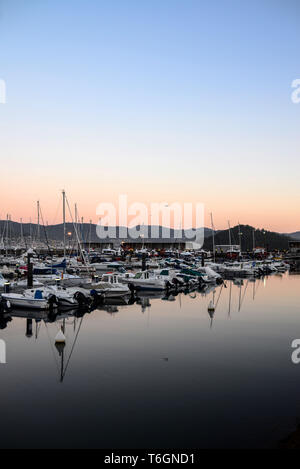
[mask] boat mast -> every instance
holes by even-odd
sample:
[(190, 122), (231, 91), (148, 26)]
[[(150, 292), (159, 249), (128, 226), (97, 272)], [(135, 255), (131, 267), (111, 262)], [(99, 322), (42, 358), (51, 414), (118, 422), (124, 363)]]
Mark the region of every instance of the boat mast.
[(211, 223), (213, 235), (213, 257), (215, 263), (215, 233), (213, 221), (213, 215), (211, 212)]
[(9, 233), (9, 247), (11, 250), (12, 244), (12, 230), (11, 215), (9, 215), (9, 227), (8, 225)]
[[(76, 226), (75, 230), (77, 230), (78, 222), (78, 216), (77, 205), (75, 202), (75, 228)], [(77, 243), (77, 258), (79, 254), (79, 252), (78, 241)]]
[(22, 217), (20, 220), (20, 230), (21, 242), (22, 247), (23, 245), (23, 228)]
[(30, 218), (29, 232), (30, 236), (30, 245), (32, 248), (32, 231), (31, 220), (31, 216)]
[(66, 216), (65, 209), (65, 190), (62, 191), (63, 199), (63, 232), (64, 250), (64, 259), (66, 256), (66, 225), (65, 214)]
[(242, 255), (242, 251), (241, 240), (241, 236), (242, 234), (240, 228), (240, 222), (239, 224), (239, 234), (238, 232), (239, 238), (239, 242), (240, 252), (240, 256)]
[(229, 235), (229, 243), (231, 249), (231, 234), (230, 221), (228, 220)]
[(39, 244), (40, 238), (40, 208), (39, 201), (37, 201), (37, 225), (38, 223), (37, 230), (37, 241)]
[(84, 230), (84, 217), (81, 217), (81, 239), (80, 241), (82, 242), (83, 248), (84, 246), (85, 237)]
[(11, 215), (9, 215), (9, 233), (10, 245), (10, 249), (12, 246), (12, 228)]
[(9, 237), (8, 224), (9, 216), (7, 213), (6, 226), (6, 257), (8, 257), (8, 247)]
[(89, 254), (91, 250), (91, 232), (92, 220), (90, 220), (89, 233)]

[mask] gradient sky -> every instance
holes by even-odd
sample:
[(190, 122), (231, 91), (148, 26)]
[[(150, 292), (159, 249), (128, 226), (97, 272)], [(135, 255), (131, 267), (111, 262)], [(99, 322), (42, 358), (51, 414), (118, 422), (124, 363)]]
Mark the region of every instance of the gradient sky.
[(291, 102), (291, 82), (300, 76), (300, 4), (298, 0), (220, 0), (216, 1), (184, 0), (0, 0), (0, 77), (7, 82), (7, 104), (0, 104), (1, 203), (0, 218), (10, 213), (13, 219), (35, 220), (35, 202), (39, 199), (48, 223), (60, 222), (60, 216), (56, 215), (61, 189), (65, 188), (70, 201), (78, 203), (80, 213), (86, 219), (97, 220), (96, 207), (101, 202), (115, 201), (119, 193), (128, 195), (130, 201), (149, 202), (204, 202), (206, 209), (206, 226), (212, 210), (216, 228), (226, 228), (228, 218), (233, 226), (238, 222), (281, 231), (300, 230), (300, 199), (299, 192), (300, 106)]

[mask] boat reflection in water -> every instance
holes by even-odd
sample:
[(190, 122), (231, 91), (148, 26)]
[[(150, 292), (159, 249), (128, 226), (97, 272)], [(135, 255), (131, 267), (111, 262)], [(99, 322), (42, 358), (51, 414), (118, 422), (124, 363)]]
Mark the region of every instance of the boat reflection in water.
[[(182, 297), (192, 301), (207, 302), (208, 307), (209, 325), (211, 330), (218, 310), (221, 296), (228, 290), (228, 319), (232, 310), (232, 288), (238, 288), (238, 311), (241, 311), (249, 283), (253, 285), (253, 301), (261, 280), (250, 278), (245, 283), (243, 279), (228, 280), (219, 286), (209, 284), (198, 288), (174, 292), (150, 291), (140, 291), (133, 295), (125, 297), (106, 298), (97, 305), (87, 305), (74, 309), (60, 309), (33, 311), (18, 309), (10, 309), (0, 314), (0, 329), (4, 330), (12, 323), (14, 318), (25, 320), (24, 329), (25, 336), (29, 339), (33, 338), (37, 341), (43, 323), (45, 326), (50, 346), (57, 362), (57, 368), (59, 372), (59, 381), (63, 382), (76, 346), (85, 316), (103, 311), (113, 316), (120, 312), (120, 308), (129, 308), (134, 305), (140, 306), (142, 314), (152, 306), (153, 301), (174, 303), (178, 300), (181, 308)], [(67, 339), (64, 341), (55, 341), (55, 335), (60, 330)], [(55, 325), (55, 329), (53, 334), (53, 325)]]
[[(291, 362), (291, 343), (299, 330), (299, 276), (284, 273), (283, 277), (271, 275), (262, 279), (245, 278), (240, 281), (228, 279), (221, 285), (208, 285), (188, 291), (152, 293), (140, 291), (129, 297), (105, 300), (97, 306), (71, 310), (35, 311), (7, 309), (0, 314), (0, 334), (7, 344), (7, 366), (1, 367), (0, 407), (2, 423), (5, 427), (0, 445), (6, 447), (21, 444), (30, 447), (132, 447), (137, 443), (139, 447), (196, 447), (200, 440), (202, 447), (249, 447), (272, 446), (287, 434), (287, 426), (293, 427), (293, 420), (298, 413), (299, 391), (299, 368)], [(15, 423), (22, 414), (24, 430), (16, 434)], [(28, 406), (27, 392), (33, 404)]]

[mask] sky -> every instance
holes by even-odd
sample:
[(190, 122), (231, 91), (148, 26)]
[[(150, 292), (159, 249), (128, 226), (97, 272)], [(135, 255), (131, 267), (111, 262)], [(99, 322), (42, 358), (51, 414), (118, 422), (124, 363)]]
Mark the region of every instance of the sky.
[(77, 201), (79, 213), (86, 220), (97, 221), (96, 207), (102, 202), (116, 202), (120, 194), (127, 194), (129, 202), (203, 203), (205, 208), (205, 225), (209, 226), (212, 211), (216, 230), (226, 228), (228, 219), (232, 226), (239, 222), (282, 232), (300, 231), (300, 197), (299, 193), (300, 105), (292, 102), (292, 81), (300, 77), (300, 4), (298, 0), (254, 0), (250, 1), (230, 0), (0, 0), (0, 79), (6, 83), (6, 103), (0, 103), (0, 152), (1, 158), (0, 219), (10, 213), (13, 219), (36, 220), (35, 201), (39, 200), (48, 224), (61, 222), (60, 208), (61, 190), (65, 188), (71, 207)]

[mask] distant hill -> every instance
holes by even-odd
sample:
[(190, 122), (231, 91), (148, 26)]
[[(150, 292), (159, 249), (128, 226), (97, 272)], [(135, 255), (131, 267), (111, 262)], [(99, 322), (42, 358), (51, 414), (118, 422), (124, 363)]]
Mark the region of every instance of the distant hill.
[[(241, 239), (242, 251), (252, 250), (253, 246), (253, 230), (255, 230), (255, 247), (263, 247), (269, 250), (279, 249), (281, 250), (288, 249), (288, 241), (292, 239), (290, 235), (287, 235), (269, 231), (262, 229), (260, 230), (248, 225), (241, 225), (240, 230), (242, 234)], [(220, 231), (215, 234), (215, 245), (229, 245), (229, 229)], [(231, 243), (239, 245), (239, 226), (231, 227)], [(212, 234), (205, 239), (204, 248), (207, 249), (212, 250), (213, 242)]]
[(298, 232), (291, 233), (286, 235), (293, 239), (296, 240), (300, 240), (300, 231), (296, 231)]
[[(255, 241), (256, 247), (265, 247), (269, 249), (288, 249), (288, 240), (296, 239), (300, 239), (300, 232), (296, 232), (291, 234), (282, 234), (265, 230), (261, 230), (255, 229)], [(40, 237), (42, 241), (63, 241), (63, 223), (58, 225), (40, 226)], [(88, 243), (89, 239), (93, 242), (99, 242), (96, 230), (97, 225), (88, 223), (78, 224), (78, 232), (81, 238)], [(246, 225), (241, 225), (242, 239), (242, 251), (252, 250), (253, 244), (253, 227)], [(21, 235), (21, 224), (13, 221), (8, 223), (9, 229), (8, 238), (20, 239)], [(38, 228), (36, 224), (29, 224), (27, 223), (23, 225), (23, 236), (28, 239), (31, 235), (32, 239), (36, 239)], [(215, 244), (229, 244), (229, 230), (223, 230), (221, 231), (215, 231)], [(209, 228), (204, 228), (204, 236), (205, 236), (204, 249), (212, 250), (212, 230)], [(239, 244), (239, 238), (238, 233), (240, 227), (236, 226), (231, 229), (231, 238), (232, 244)], [(0, 240), (7, 237), (7, 222), (4, 220), (0, 220)], [(176, 230), (170, 228), (170, 238), (174, 240), (184, 239), (188, 242), (188, 238), (181, 238), (180, 233)], [(71, 233), (70, 238), (75, 240), (75, 231), (72, 223), (66, 223), (66, 232)], [(150, 237), (151, 226), (138, 226), (135, 228), (145, 234), (144, 238), (147, 239), (147, 228)], [(162, 226), (152, 228), (156, 228), (157, 238), (164, 238), (164, 230)], [(116, 227), (117, 238), (119, 237), (120, 227)]]
[[(59, 225), (40, 226), (40, 239), (46, 241), (46, 239), (53, 241), (63, 241), (63, 224), (57, 224)], [(19, 239), (21, 238), (21, 224), (13, 221), (7, 223), (5, 220), (0, 220), (0, 241), (4, 237)], [(79, 236), (85, 241), (90, 241), (95, 242), (99, 241), (96, 230), (97, 226), (98, 225), (86, 223), (79, 223), (77, 228)], [(136, 229), (141, 231), (144, 235), (145, 239), (147, 238), (147, 229), (149, 237), (151, 232), (151, 227), (157, 235), (157, 238), (164, 238), (164, 228), (161, 226), (153, 227), (144, 225), (146, 226), (137, 226)], [(38, 228), (37, 224), (29, 224), (27, 223), (22, 225), (23, 235), (26, 238), (32, 237), (32, 239), (37, 239)], [(75, 239), (75, 231), (72, 223), (66, 223), (66, 233), (71, 233), (70, 237)], [(170, 233), (169, 237), (173, 239), (181, 239), (180, 231), (170, 228)], [(204, 228), (204, 236), (206, 237), (211, 235), (212, 231), (210, 228)], [(118, 239), (122, 227), (116, 227), (116, 236)]]

